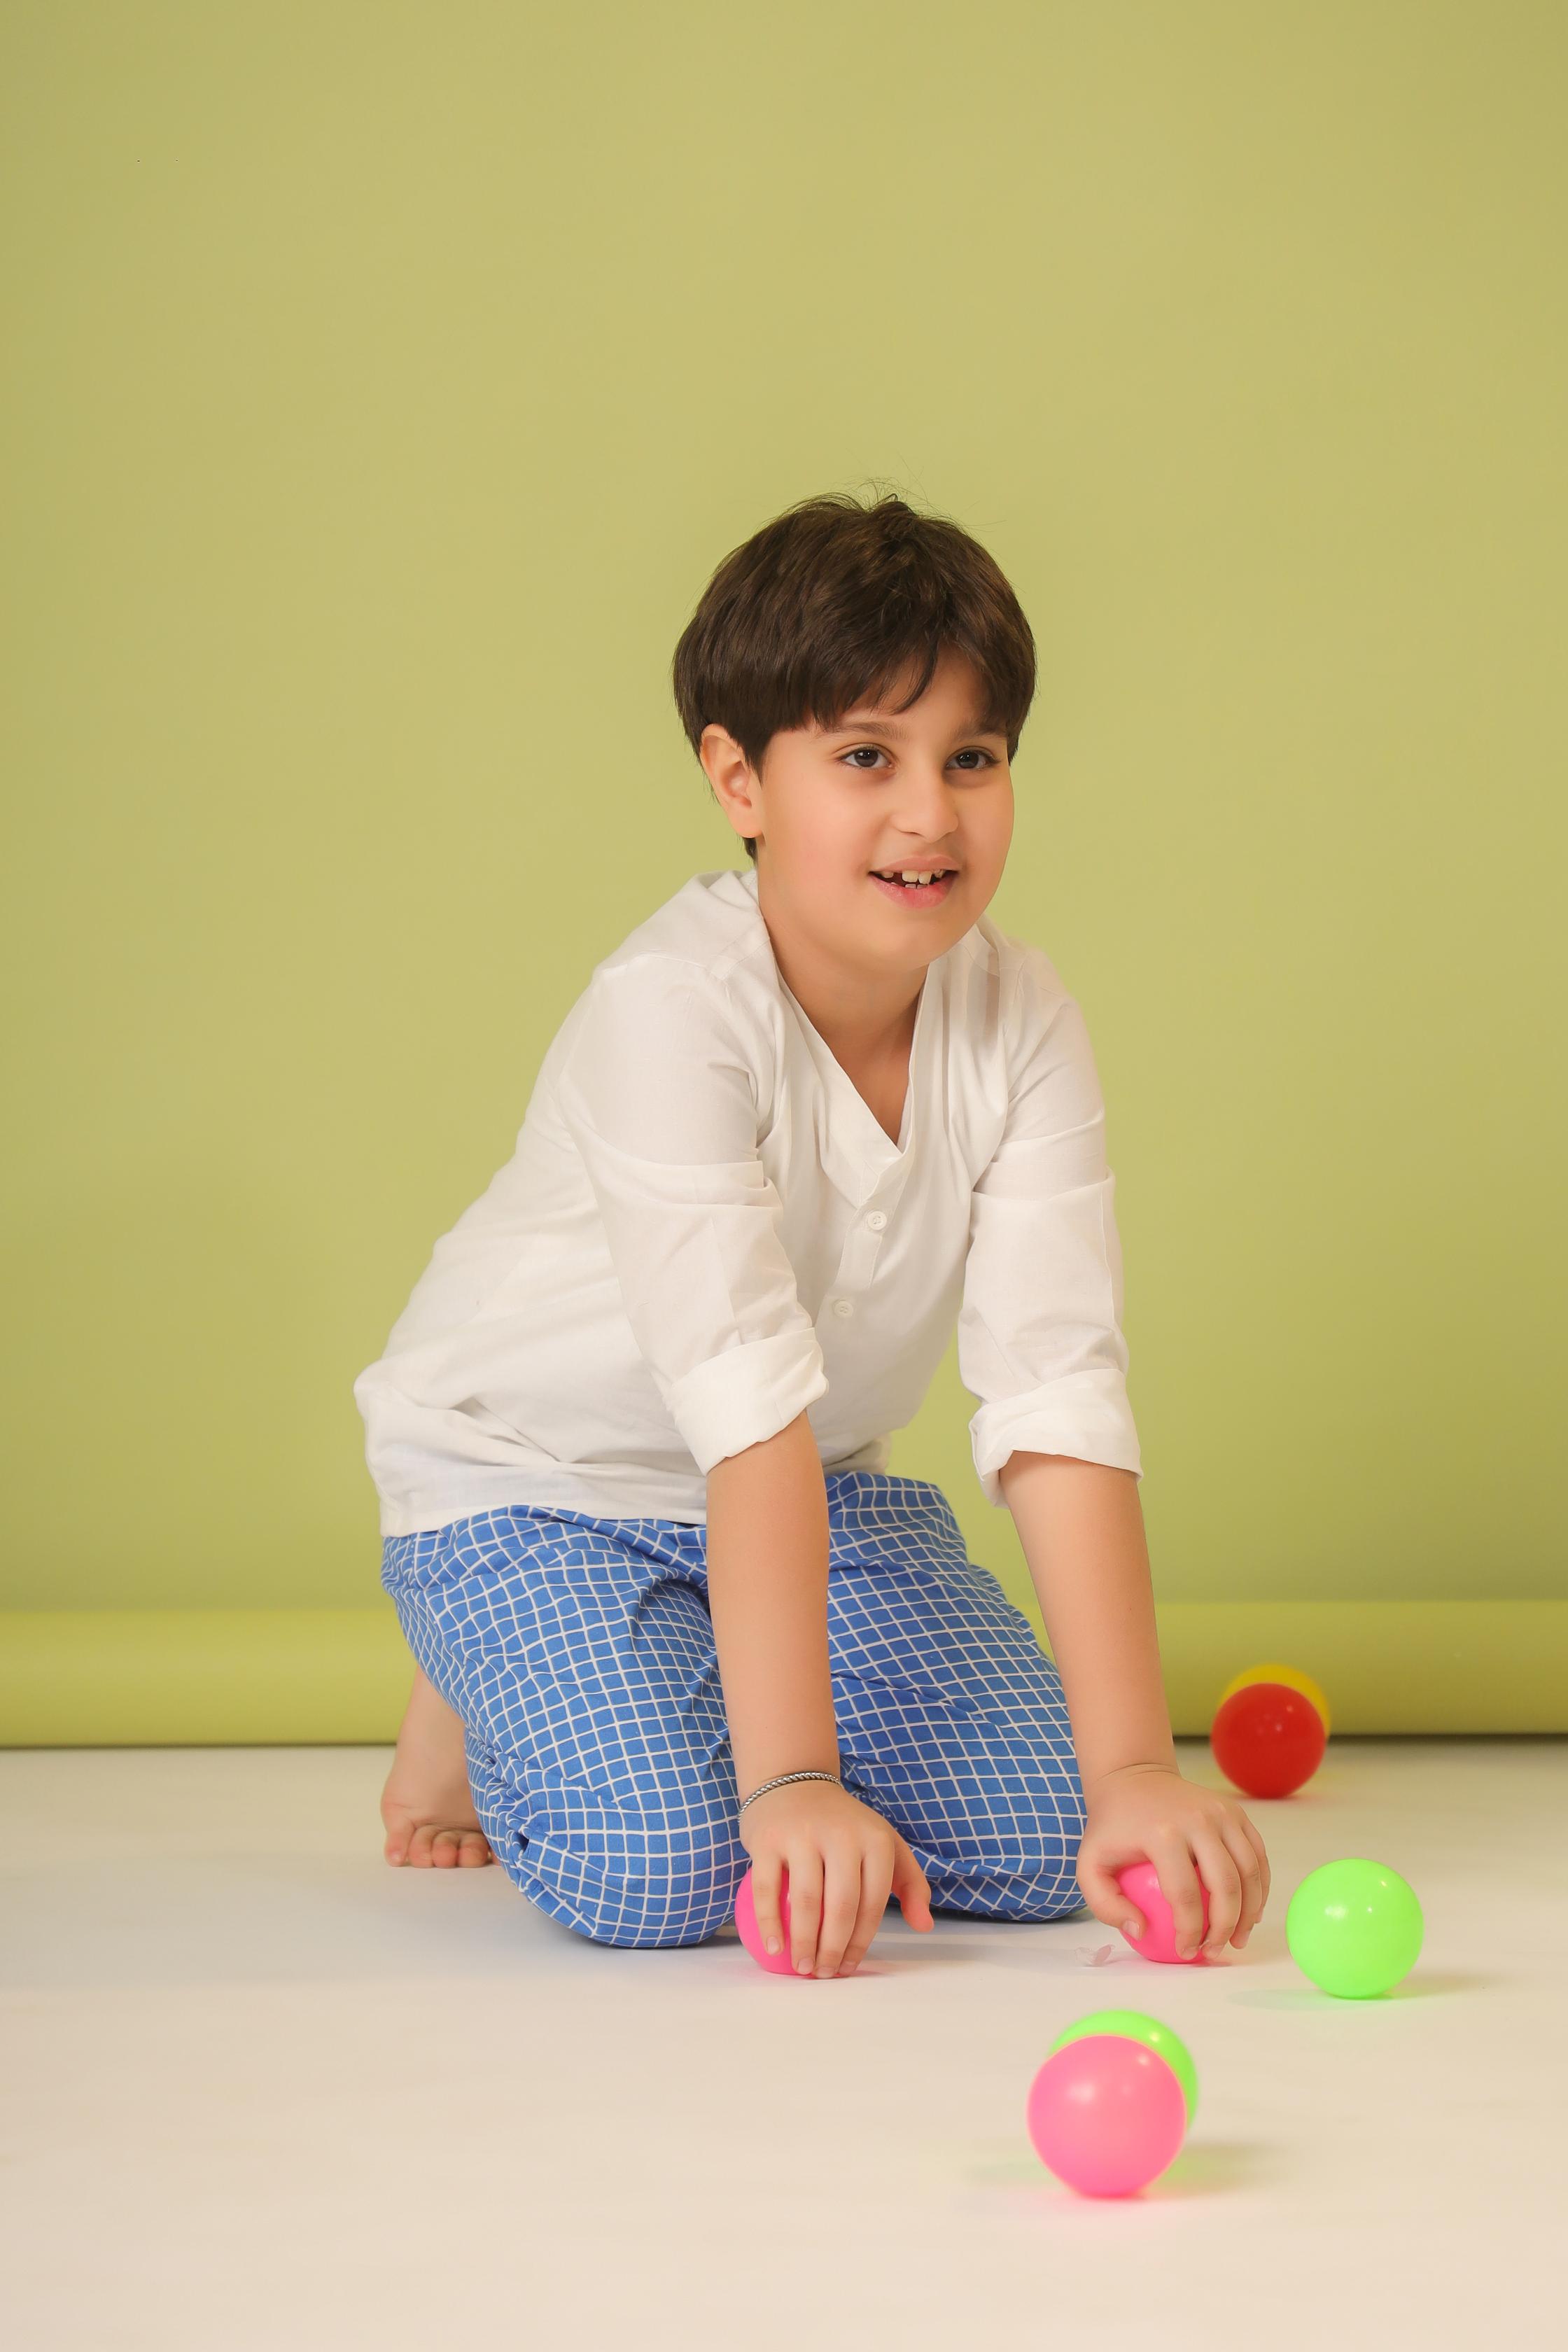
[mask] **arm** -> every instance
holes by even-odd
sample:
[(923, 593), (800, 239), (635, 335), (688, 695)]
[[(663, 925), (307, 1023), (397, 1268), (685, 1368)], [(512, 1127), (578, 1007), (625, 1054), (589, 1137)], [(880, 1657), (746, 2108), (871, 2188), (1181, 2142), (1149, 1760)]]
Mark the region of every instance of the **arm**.
[(827, 1648), (828, 1528), (825, 1481), (813, 1432), (804, 1412), (775, 1435), (713, 1464), (706, 1481), (709, 1595), (740, 1797), (776, 1774), (797, 1769), (840, 1769)]
[[(1079, 1864), (1079, 1883), (1094, 1916), (1135, 1934), (1142, 1921), (1116, 1884), (1115, 1874), (1139, 1859), (1152, 1861), (1175, 1916), (1181, 1950), (1216, 1954), (1228, 1940), (1244, 1948), (1268, 1892), (1268, 1867), (1261, 1839), (1234, 1798), (1183, 1780), (1177, 1764), (1161, 1674), (1149, 1559), (1137, 1481), (1131, 1472), (1076, 1457), (1018, 1450), (998, 1473), (1005, 1503), (1014, 1516), (1067, 1700), (1088, 1813)], [(1209, 1932), (1203, 1937), (1200, 1880), (1209, 1897)]]
[[(706, 1475), (708, 1593), (740, 1798), (765, 1781), (791, 1770), (839, 1771), (839, 1759), (827, 1641), (828, 1533), (826, 1486), (814, 1433), (804, 1411), (776, 1434), (713, 1463)], [(880, 1815), (847, 1791), (823, 1781), (803, 1781), (768, 1791), (742, 1816), (741, 1837), (751, 1858), (757, 1924), (772, 1950), (783, 1944), (778, 1895), (786, 1874), (791, 1902), (791, 1959), (802, 1973), (853, 1973), (881, 1921), (890, 1891), (898, 1895), (910, 1925), (923, 1931), (932, 1927), (925, 1876), (906, 1843)]]
[(1016, 1451), (998, 1473), (1005, 1500), (1014, 1517), (1066, 1696), (1085, 1790), (1110, 1771), (1139, 1765), (1174, 1772), (1176, 1759), (1161, 1673), (1149, 1559), (1137, 1478), (1131, 1472), (1064, 1455)]

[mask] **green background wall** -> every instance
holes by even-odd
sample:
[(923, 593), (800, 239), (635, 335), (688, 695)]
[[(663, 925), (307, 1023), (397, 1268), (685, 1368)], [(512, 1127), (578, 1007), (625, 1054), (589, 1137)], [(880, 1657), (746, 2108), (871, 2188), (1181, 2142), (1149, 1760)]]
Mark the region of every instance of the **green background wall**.
[[(351, 1381), (379, 1350), (432, 1246), (510, 1151), (542, 1052), (598, 960), (690, 873), (744, 861), (679, 731), (667, 678), (673, 645), (716, 562), (780, 507), (817, 489), (892, 487), (974, 530), (1012, 577), (1039, 640), (1041, 686), (1015, 768), (1018, 824), (994, 919), (1047, 948), (1086, 1008), (1108, 1096), (1148, 1519), (1162, 1605), (1268, 1633), (1259, 1607), (1345, 1607), (1530, 1603), (1535, 1656), (1563, 1601), (1562, 950), (1568, 17), (1551, 3), (1248, 5), (11, 5), (3, 16), (6, 760), (17, 845), (8, 863), (6, 1601), (34, 1640), (32, 1737), (48, 1737), (61, 1643), (103, 1642), (109, 1612), (358, 1611), (380, 1641), (377, 1521)], [(942, 1483), (980, 1558), (1028, 1600), (1012, 1522), (979, 1496), (952, 1354), (891, 1465)]]

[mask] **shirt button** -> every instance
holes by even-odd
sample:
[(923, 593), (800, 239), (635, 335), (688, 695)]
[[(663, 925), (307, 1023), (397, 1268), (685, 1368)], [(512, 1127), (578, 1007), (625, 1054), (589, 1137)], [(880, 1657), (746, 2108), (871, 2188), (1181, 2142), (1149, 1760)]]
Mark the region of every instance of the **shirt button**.
[(886, 1213), (879, 1211), (873, 1211), (867, 1215), (866, 1223), (869, 1228), (879, 1232), (885, 1228), (888, 1222)]
[(849, 1317), (854, 1312), (852, 1301), (841, 1297), (834, 1301), (833, 1312), (842, 1318)]

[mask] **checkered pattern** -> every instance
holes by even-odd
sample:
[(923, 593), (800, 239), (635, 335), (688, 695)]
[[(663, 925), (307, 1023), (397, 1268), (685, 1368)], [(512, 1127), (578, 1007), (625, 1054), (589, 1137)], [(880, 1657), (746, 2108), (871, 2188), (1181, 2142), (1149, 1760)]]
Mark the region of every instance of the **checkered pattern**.
[[(708, 1939), (729, 1918), (748, 1857), (738, 1834), (738, 1797), (707, 1597), (706, 1528), (655, 1518), (599, 1518), (563, 1508), (510, 1506), (384, 1542), (383, 1576), (415, 1656), (467, 1727), (467, 1762), (478, 1814), (500, 1864), (532, 1903), (580, 1936), (618, 1946), (690, 1945)], [(1048, 1920), (1079, 1908), (1075, 1870), (1085, 1811), (1060, 1681), (1027, 1623), (989, 1572), (971, 1563), (952, 1510), (934, 1483), (875, 1471), (828, 1473), (828, 1640), (844, 1784), (905, 1836), (928, 1876), (933, 1909), (994, 1918)]]

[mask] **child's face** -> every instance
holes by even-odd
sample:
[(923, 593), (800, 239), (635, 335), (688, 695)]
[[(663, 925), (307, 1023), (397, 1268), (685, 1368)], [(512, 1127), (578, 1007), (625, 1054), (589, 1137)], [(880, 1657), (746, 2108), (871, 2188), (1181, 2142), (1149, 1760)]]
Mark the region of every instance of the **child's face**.
[[(739, 832), (756, 835), (759, 886), (773, 901), (799, 911), (818, 939), (834, 932), (855, 942), (861, 955), (872, 941), (884, 941), (894, 962), (922, 964), (947, 950), (983, 914), (1000, 880), (1013, 831), (1014, 803), (1005, 736), (973, 730), (981, 682), (966, 659), (945, 651), (921, 699), (905, 711), (858, 706), (832, 730), (812, 724), (774, 734), (766, 750), (760, 781), (749, 769), (729, 777), (723, 802)], [(950, 880), (927, 894), (888, 890), (871, 877), (875, 869), (925, 871), (942, 865), (956, 867)]]

